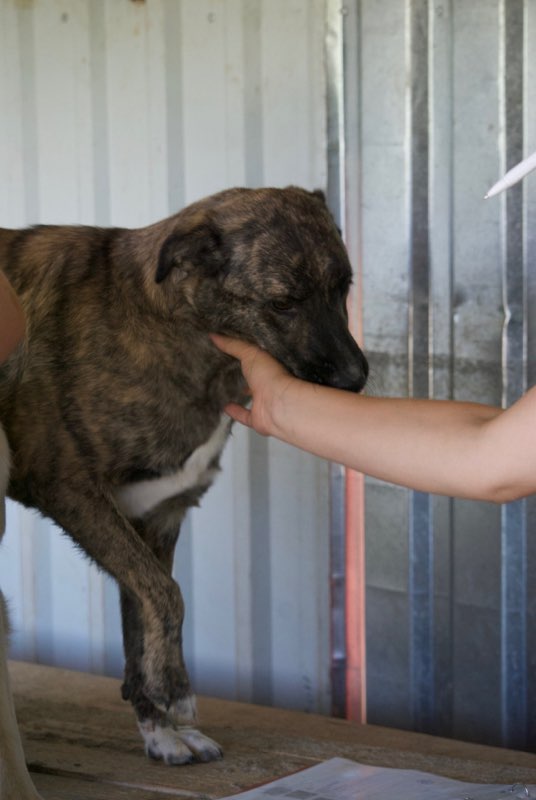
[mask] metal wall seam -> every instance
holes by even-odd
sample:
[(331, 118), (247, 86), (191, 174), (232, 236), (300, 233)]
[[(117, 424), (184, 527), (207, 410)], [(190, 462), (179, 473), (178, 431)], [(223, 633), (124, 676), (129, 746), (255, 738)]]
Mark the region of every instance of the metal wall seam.
[[(332, 615), (331, 623), (333, 712), (361, 722), (366, 720), (365, 569), (364, 536), (364, 489), (363, 476), (337, 465), (331, 465), (331, 527), (330, 531), (331, 553)], [(328, 93), (328, 200), (343, 234), (354, 273), (354, 286), (350, 295), (348, 308), (351, 330), (362, 344), (361, 286), (360, 184), (358, 159), (359, 139), (359, 28), (360, 2), (352, 2), (345, 5), (328, 0), (326, 8), (326, 62)]]
[[(534, 180), (524, 182), (524, 250), (526, 278), (527, 336), (527, 386), (536, 386), (536, 187)], [(524, 97), (525, 149), (528, 153), (536, 151), (536, 107), (533, 90), (536, 79), (536, 5), (535, 0), (528, 0), (525, 4), (524, 57)], [(534, 617), (534, 593), (532, 589), (536, 584), (536, 513), (536, 497), (530, 497), (526, 502), (528, 536), (526, 543), (527, 565), (527, 662), (527, 676), (536, 675), (536, 627), (533, 623)], [(527, 745), (533, 750), (536, 745), (536, 680), (529, 679), (527, 685)]]
[[(347, 675), (346, 610), (346, 571), (345, 567), (346, 551), (345, 468), (335, 464), (330, 464), (330, 596), (331, 608), (330, 629), (332, 712), (334, 716), (344, 717), (346, 713), (347, 695), (346, 679)], [(336, 0), (326, 0), (325, 17), (325, 51), (328, 173), (327, 188), (327, 201), (337, 223), (345, 236), (345, 221), (344, 216), (345, 200), (344, 149), (345, 145), (344, 126), (344, 65), (343, 60), (344, 38), (344, 23), (340, 3)]]
[[(354, 283), (350, 293), (349, 310), (349, 321), (351, 330), (361, 346), (366, 347), (363, 334), (363, 269), (362, 236), (361, 125), (362, 103), (360, 88), (361, 64), (361, 34), (362, 2), (341, 8), (344, 24), (343, 51), (344, 63), (343, 82), (345, 115), (344, 136), (345, 150), (345, 228), (346, 242), (354, 274)], [(363, 724), (367, 719), (366, 585), (365, 518), (365, 485), (364, 476), (346, 468), (346, 548), (347, 595), (346, 599), (348, 664), (347, 675), (347, 717)]]
[[(454, 330), (453, 255), (454, 246), (453, 207), (455, 175), (453, 145), (453, 103), (454, 13), (452, 0), (430, 0), (429, 7), (429, 113), (430, 139), (429, 180), (429, 218), (433, 223), (430, 228), (430, 340), (431, 396), (437, 399), (452, 399), (454, 378), (453, 339)], [(433, 602), (434, 712), (433, 732), (438, 735), (451, 735), (453, 712), (453, 642), (454, 552), (453, 502), (450, 497), (432, 497), (433, 538), (433, 572), (434, 594)]]
[[(408, 4), (408, 81), (409, 197), (409, 321), (408, 330), (409, 388), (410, 396), (427, 398), (430, 392), (430, 324), (431, 312), (430, 289), (429, 192), (429, 0), (411, 0)], [(411, 706), (414, 730), (429, 731), (433, 724), (434, 712), (433, 604), (433, 531), (431, 496), (421, 492), (412, 492), (410, 496), (409, 534), (410, 561), (409, 565)]]
[[(522, 500), (501, 506), (501, 723), (502, 745), (521, 748), (527, 746), (527, 657), (526, 634), (527, 619), (526, 536), (526, 501)], [(503, 290), (504, 320), (502, 345), (503, 406), (508, 407), (518, 399), (526, 389), (527, 350), (526, 261), (523, 244), (523, 185), (517, 185), (502, 196), (503, 254)], [(525, 61), (524, 0), (502, 0), (500, 9), (501, 21), (500, 59), (502, 78), (500, 86), (503, 121), (504, 169), (509, 169), (524, 157), (523, 95)]]

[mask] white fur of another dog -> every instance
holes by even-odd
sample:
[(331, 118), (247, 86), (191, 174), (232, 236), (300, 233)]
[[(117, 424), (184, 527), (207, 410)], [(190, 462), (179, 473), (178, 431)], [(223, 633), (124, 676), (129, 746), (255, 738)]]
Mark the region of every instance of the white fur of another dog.
[[(0, 800), (41, 800), (32, 782), (26, 766), (22, 744), (16, 720), (15, 711), (9, 685), (7, 665), (7, 643), (8, 627), (7, 608), (2, 594), (0, 591)], [(10, 458), (7, 440), (2, 426), (0, 426), (0, 540), (5, 530), (5, 498), (9, 474)]]

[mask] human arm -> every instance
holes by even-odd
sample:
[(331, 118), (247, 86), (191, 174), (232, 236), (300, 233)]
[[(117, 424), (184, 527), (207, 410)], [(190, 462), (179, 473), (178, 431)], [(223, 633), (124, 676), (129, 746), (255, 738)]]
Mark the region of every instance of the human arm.
[(3, 272), (0, 269), (0, 364), (6, 359), (23, 337), (25, 332), (25, 321), (23, 311), (14, 291)]
[(422, 491), (467, 498), (505, 502), (536, 492), (536, 387), (506, 411), (481, 404), (447, 401), (367, 397), (300, 381), (290, 375), (266, 353), (251, 345), (221, 337), (214, 337), (215, 344), (239, 360), (254, 401), (250, 410), (232, 403), (227, 409), (232, 417), (265, 435), (271, 435), (303, 449), (377, 478)]

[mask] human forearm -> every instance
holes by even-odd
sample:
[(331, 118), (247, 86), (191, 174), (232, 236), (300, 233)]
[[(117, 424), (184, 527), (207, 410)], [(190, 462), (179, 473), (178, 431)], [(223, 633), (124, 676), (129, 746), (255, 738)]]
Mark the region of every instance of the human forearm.
[(485, 464), (478, 463), (487, 446), (483, 432), (487, 423), (501, 413), (500, 409), (478, 404), (359, 396), (293, 380), (273, 408), (273, 427), (269, 433), (289, 443), (377, 478), (424, 491), (461, 496), (487, 496)]

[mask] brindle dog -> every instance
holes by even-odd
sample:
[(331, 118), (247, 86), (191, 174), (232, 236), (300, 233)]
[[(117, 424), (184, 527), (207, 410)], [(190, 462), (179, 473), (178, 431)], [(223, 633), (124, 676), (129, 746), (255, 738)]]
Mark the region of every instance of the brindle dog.
[(227, 402), (243, 399), (244, 385), (238, 362), (215, 349), (208, 332), (228, 334), (257, 343), (302, 379), (358, 392), (364, 387), (367, 362), (347, 328), (346, 300), (352, 274), (345, 248), (321, 193), (291, 187), (286, 189), (232, 189), (199, 201), (164, 221), (136, 230), (65, 226), (39, 226), (19, 231), (0, 229), (0, 265), (16, 289), (27, 315), (27, 339), (0, 371), (0, 420), (6, 432), (13, 459), (8, 495), (51, 518), (103, 569), (119, 581), (126, 663), (123, 694), (134, 706), (148, 755), (173, 763), (219, 758), (220, 747), (195, 729), (196, 711), (180, 643), (184, 610), (180, 590), (171, 576), (174, 548), (185, 511), (197, 503), (214, 478), (231, 422), (221, 411)]

